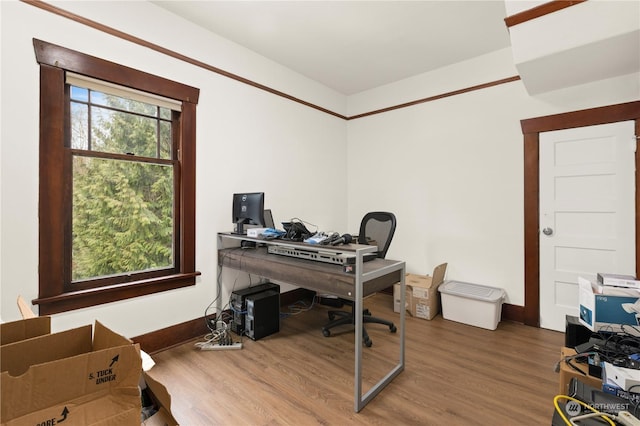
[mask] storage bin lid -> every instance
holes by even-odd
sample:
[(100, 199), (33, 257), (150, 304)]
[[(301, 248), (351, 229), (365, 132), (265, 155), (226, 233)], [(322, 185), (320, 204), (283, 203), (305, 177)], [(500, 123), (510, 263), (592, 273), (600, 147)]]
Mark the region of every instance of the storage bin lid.
[(445, 294), (455, 295), (457, 296), (485, 301), (494, 303), (500, 301), (504, 298), (505, 293), (503, 289), (470, 283), (455, 281), (447, 281), (439, 287), (439, 291)]

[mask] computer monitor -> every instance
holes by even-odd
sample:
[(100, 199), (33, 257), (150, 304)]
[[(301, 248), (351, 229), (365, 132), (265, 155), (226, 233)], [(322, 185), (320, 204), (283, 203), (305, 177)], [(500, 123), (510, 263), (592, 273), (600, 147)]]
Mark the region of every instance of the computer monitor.
[(236, 225), (236, 234), (245, 234), (244, 225), (248, 224), (264, 226), (265, 222), (264, 215), (264, 192), (256, 192), (254, 193), (236, 193), (233, 195), (232, 218), (233, 221)]

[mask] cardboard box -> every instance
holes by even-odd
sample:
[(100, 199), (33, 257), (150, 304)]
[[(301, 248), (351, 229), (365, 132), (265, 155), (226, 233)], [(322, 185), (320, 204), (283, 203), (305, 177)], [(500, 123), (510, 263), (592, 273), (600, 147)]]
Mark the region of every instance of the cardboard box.
[(156, 412), (146, 419), (142, 421), (142, 426), (178, 426), (178, 423), (171, 413), (171, 396), (163, 384), (152, 378), (149, 374), (144, 372), (141, 387), (148, 390), (154, 406), (158, 408)]
[(579, 379), (586, 384), (598, 389), (599, 389), (603, 386), (601, 378), (589, 375), (588, 365), (585, 363), (579, 363), (573, 360), (571, 361), (573, 366), (580, 370), (583, 374), (575, 370), (565, 363), (565, 358), (576, 354), (576, 350), (564, 347), (561, 350), (559, 377), (559, 394), (566, 395), (568, 391), (569, 382), (573, 378)]
[[(400, 313), (401, 300), (401, 296), (400, 292), (401, 288), (401, 283), (396, 283), (393, 287), (394, 313)], [(411, 293), (405, 281), (406, 288), (405, 286), (405, 308), (407, 313), (410, 313), (411, 299)]]
[[(440, 309), (438, 290), (439, 285), (443, 282), (446, 271), (447, 263), (443, 263), (435, 268), (432, 276), (426, 275), (426, 276), (407, 273), (405, 277), (405, 285), (406, 289), (405, 298), (405, 308), (408, 313), (415, 317), (430, 320), (434, 318), (438, 313)], [(401, 303), (400, 284), (394, 284), (394, 312), (399, 313)]]
[(51, 328), (51, 321), (50, 317), (37, 317), (26, 319), (0, 324), (0, 345), (4, 345), (43, 335), (50, 334)]
[[(97, 323), (92, 348), (96, 352), (107, 347), (117, 347), (121, 345), (134, 348), (141, 357), (142, 370), (139, 379), (139, 385), (136, 389), (128, 386), (124, 389), (114, 391), (114, 396), (97, 397), (93, 394), (81, 397), (76, 401), (66, 401), (60, 413), (60, 417), (41, 419), (41, 413), (36, 413), (31, 416), (26, 416), (6, 422), (2, 419), (5, 413), (4, 408), (5, 398), (9, 398), (3, 386), (6, 381), (3, 373), (0, 378), (2, 412), (0, 416), (0, 424), (22, 424), (26, 422), (41, 425), (53, 425), (64, 421), (68, 424), (94, 424), (105, 425), (138, 424), (140, 421), (142, 426), (177, 426), (178, 424), (171, 412), (171, 396), (164, 386), (146, 373), (155, 364), (149, 355), (139, 350), (138, 345), (132, 345), (132, 342)], [(1, 346), (51, 334), (51, 317), (36, 317), (20, 295), (17, 303), (24, 320), (0, 324)], [(36, 340), (36, 344), (7, 346), (7, 349), (0, 348), (0, 371), (26, 369), (31, 372), (30, 368), (39, 362), (54, 359), (47, 351), (41, 351), (41, 356), (33, 356), (21, 362), (15, 362), (16, 358), (43, 340)], [(52, 337), (59, 347), (72, 347), (68, 353), (82, 352), (89, 346), (77, 345), (75, 338), (82, 337), (84, 344), (91, 339), (91, 335), (86, 336), (87, 326)], [(42, 394), (47, 388), (33, 386), (34, 393)], [(1, 364), (5, 354), (9, 357), (5, 364)], [(138, 409), (146, 399), (145, 410)], [(82, 411), (94, 413), (83, 417)], [(110, 372), (117, 372), (119, 368), (113, 367)], [(64, 358), (64, 350), (57, 355)], [(79, 357), (82, 362), (88, 357)], [(72, 341), (64, 341), (71, 336)], [(119, 355), (118, 360), (111, 363), (120, 362)], [(130, 409), (133, 404), (136, 409)], [(56, 413), (55, 409), (49, 411)], [(146, 398), (141, 398), (143, 393)], [(145, 418), (145, 413), (150, 415)]]
[(105, 425), (140, 424), (141, 406), (139, 383), (142, 369), (139, 346), (96, 322), (95, 329), (90, 325), (57, 333), (25, 338), (27, 339), (0, 346), (0, 386), (2, 390), (0, 398), (0, 421), (1, 425), (40, 424), (90, 425), (94, 424)]
[(579, 322), (591, 330), (596, 332), (603, 328), (610, 332), (623, 332), (622, 325), (629, 325), (638, 326), (640, 323), (640, 297), (628, 296), (619, 296), (598, 294), (594, 291), (591, 280), (582, 277), (578, 277), (579, 293)]

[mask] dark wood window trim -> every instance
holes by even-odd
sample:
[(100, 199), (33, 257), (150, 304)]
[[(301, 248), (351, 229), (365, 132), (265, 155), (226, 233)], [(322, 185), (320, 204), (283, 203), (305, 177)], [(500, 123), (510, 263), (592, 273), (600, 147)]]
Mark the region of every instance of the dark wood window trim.
[[(198, 89), (45, 42), (34, 39), (34, 48), (37, 61), (40, 65), (40, 153), (39, 228), (39, 297), (31, 302), (38, 305), (40, 315), (47, 315), (145, 295), (192, 285), (200, 274), (195, 268), (195, 142), (196, 106), (199, 95)], [(70, 188), (64, 177), (64, 169), (70, 167), (70, 159), (64, 155), (66, 111), (65, 74), (68, 71), (169, 98), (182, 102), (182, 111), (179, 115), (179, 168), (178, 185), (179, 208), (176, 214), (176, 267), (162, 275), (134, 281), (72, 291), (65, 289), (68, 273), (64, 254), (70, 252), (70, 213), (63, 207)]]
[[(539, 313), (540, 307), (539, 286), (540, 262), (539, 251), (539, 133), (544, 132), (625, 121), (635, 120), (635, 129), (636, 139), (640, 134), (640, 101), (626, 103), (524, 120), (520, 121), (524, 139), (524, 277), (525, 291), (524, 324), (539, 327)], [(636, 190), (635, 210), (636, 231), (636, 274), (640, 277), (640, 172), (640, 152), (636, 150), (635, 160), (636, 166), (635, 184)]]
[(447, 97), (461, 95), (466, 93), (520, 80), (520, 76), (513, 76), (449, 92), (415, 100), (409, 102), (351, 116), (346, 116), (311, 103), (251, 80), (224, 70), (212, 65), (158, 45), (81, 16), (39, 0), (20, 0), (25, 3), (65, 18), (121, 39), (166, 55), (189, 64), (251, 86), (258, 89), (328, 114), (344, 120), (353, 120), (412, 106), (434, 101)]
[(505, 19), (505, 23), (508, 28), (540, 17), (545, 15), (550, 14), (568, 7), (574, 6), (587, 0), (553, 0), (535, 7), (507, 17)]

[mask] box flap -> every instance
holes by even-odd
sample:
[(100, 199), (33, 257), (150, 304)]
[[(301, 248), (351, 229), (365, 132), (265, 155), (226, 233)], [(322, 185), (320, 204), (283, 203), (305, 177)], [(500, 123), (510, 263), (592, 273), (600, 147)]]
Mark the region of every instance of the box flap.
[(433, 276), (425, 275), (419, 275), (407, 273), (405, 278), (405, 282), (406, 286), (425, 288), (428, 289), (433, 288), (437, 288), (444, 280), (445, 275), (447, 266), (447, 263), (443, 263), (435, 268), (433, 272)]
[(160, 407), (158, 411), (150, 417), (142, 422), (142, 426), (177, 426), (178, 424), (173, 417), (164, 407)]
[(147, 386), (151, 391), (159, 404), (160, 405), (170, 410), (171, 406), (171, 397), (168, 391), (165, 386), (161, 383), (157, 381), (147, 373), (143, 373), (143, 377), (145, 382)]
[[(83, 396), (87, 396), (94, 399), (117, 389), (131, 388), (137, 392), (133, 399), (140, 401), (138, 384), (141, 372), (140, 346), (129, 343), (121, 345), (128, 340), (100, 325), (97, 326), (96, 338), (101, 343), (94, 348), (91, 334), (92, 326), (88, 326), (30, 339), (0, 347), (3, 371), (0, 375), (0, 384), (2, 391), (0, 414), (0, 423), (19, 418), (29, 413), (46, 409)], [(15, 371), (21, 372), (18, 377), (8, 373)], [(140, 420), (140, 410), (138, 409), (138, 423)], [(107, 347), (110, 342), (116, 346)]]
[[(168, 426), (177, 426), (178, 424), (171, 412), (171, 396), (165, 386), (161, 383), (157, 381), (145, 372), (143, 375), (144, 380), (148, 388), (151, 392), (156, 404), (160, 406), (158, 412), (142, 423), (146, 426), (154, 426), (159, 425)], [(163, 422), (159, 423), (160, 419)]]
[(37, 316), (35, 314), (30, 308), (27, 303), (21, 295), (19, 295), (17, 300), (17, 304), (20, 311), (23, 319), (33, 318)]
[(436, 287), (440, 285), (444, 280), (446, 272), (447, 267), (447, 263), (444, 263), (439, 265), (434, 269), (433, 274), (433, 281), (434, 287)]
[(4, 345), (51, 333), (51, 317), (36, 317), (34, 318), (24, 319), (0, 324), (0, 345)]
[(432, 287), (433, 277), (426, 275), (419, 275), (407, 273), (405, 279), (405, 285), (408, 287), (416, 287), (428, 289)]
[(85, 326), (57, 333), (45, 335), (13, 343), (0, 347), (0, 371), (15, 377), (23, 374), (28, 370), (30, 366), (45, 363), (54, 360), (70, 357), (91, 351), (92, 347), (91, 339), (92, 327), (90, 324)]
[(93, 340), (93, 350), (96, 351), (112, 347), (130, 345), (134, 343), (125, 337), (121, 335), (114, 332), (102, 324), (98, 320), (95, 323), (95, 330)]

